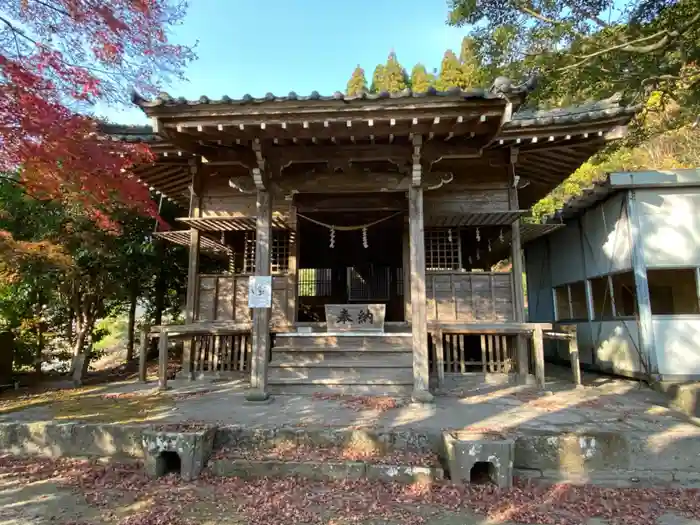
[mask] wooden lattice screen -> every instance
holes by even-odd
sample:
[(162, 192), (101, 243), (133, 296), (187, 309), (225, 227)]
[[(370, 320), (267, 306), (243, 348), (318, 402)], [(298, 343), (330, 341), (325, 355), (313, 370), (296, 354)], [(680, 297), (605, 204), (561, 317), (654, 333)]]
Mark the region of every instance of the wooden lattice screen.
[[(282, 273), (287, 272), (289, 268), (290, 246), (290, 232), (286, 230), (272, 230), (271, 255), (271, 273)], [(251, 274), (255, 272), (255, 261), (256, 235), (254, 231), (245, 231), (244, 258), (244, 262), (243, 273)]]
[(425, 230), (425, 244), (426, 270), (436, 271), (437, 270), (457, 270), (461, 269), (461, 247), (459, 230), (456, 228), (430, 228)]

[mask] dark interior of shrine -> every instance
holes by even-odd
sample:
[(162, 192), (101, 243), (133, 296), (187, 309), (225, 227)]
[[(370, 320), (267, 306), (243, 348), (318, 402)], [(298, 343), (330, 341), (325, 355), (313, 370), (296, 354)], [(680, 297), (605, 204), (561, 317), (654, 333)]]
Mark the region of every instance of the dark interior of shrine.
[[(405, 214), (388, 211), (377, 211), (329, 212), (325, 211), (298, 215), (298, 257), (299, 273), (298, 277), (299, 303), (298, 322), (325, 322), (324, 304), (380, 303), (386, 304), (386, 322), (404, 322), (402, 238)], [(367, 225), (365, 242), (362, 225)], [(336, 226), (332, 231), (328, 226)], [(331, 234), (334, 238), (331, 247)]]

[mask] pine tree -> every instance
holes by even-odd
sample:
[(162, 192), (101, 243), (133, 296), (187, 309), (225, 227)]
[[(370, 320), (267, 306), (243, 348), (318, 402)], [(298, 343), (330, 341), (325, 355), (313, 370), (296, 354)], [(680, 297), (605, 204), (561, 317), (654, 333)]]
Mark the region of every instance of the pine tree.
[(412, 69), (411, 78), (411, 84), (413, 92), (422, 93), (426, 92), (434, 83), (435, 79), (434, 75), (428, 73), (424, 65), (420, 64), (416, 64)]
[(358, 65), (355, 69), (352, 75), (347, 84), (347, 90), (346, 92), (348, 96), (357, 96), (367, 91), (367, 82), (364, 70)]
[(462, 42), (460, 54), (461, 74), (461, 79), (459, 85), (462, 89), (476, 88), (481, 87), (484, 82), (484, 77), (483, 66), (478, 54), (476, 41), (472, 38), (465, 36)]
[(375, 93), (386, 91), (385, 87), (384, 78), (384, 72), (385, 66), (379, 63), (376, 67), (373, 73), (371, 86), (370, 87), (370, 92)]
[(459, 60), (452, 50), (449, 50), (445, 52), (438, 77), (435, 84), (437, 89), (441, 91), (444, 91), (454, 87), (460, 87), (460, 83), (462, 79), (462, 68)]
[(392, 51), (389, 55), (383, 71), (383, 85), (385, 90), (391, 93), (396, 93), (402, 91), (408, 87), (409, 83), (407, 74), (405, 70), (399, 63), (395, 53)]

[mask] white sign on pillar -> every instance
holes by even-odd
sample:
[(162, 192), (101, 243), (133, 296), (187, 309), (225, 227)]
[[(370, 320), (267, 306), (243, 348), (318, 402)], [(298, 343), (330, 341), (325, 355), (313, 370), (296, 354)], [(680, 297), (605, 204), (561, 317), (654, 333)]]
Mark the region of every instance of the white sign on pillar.
[(272, 276), (249, 276), (249, 289), (248, 306), (251, 308), (271, 308), (272, 304)]

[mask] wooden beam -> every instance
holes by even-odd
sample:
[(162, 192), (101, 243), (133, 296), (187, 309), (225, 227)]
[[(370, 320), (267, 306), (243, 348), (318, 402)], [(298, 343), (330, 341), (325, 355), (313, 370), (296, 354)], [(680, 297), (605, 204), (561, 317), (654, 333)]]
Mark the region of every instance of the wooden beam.
[[(270, 398), (267, 388), (268, 354), (270, 346), (270, 308), (254, 308), (253, 313), (252, 344), (251, 379), (251, 389), (246, 394), (246, 400), (254, 402), (266, 402)], [(258, 190), (256, 204), (257, 211), (256, 226), (255, 276), (271, 276), (271, 247), (272, 199), (270, 193), (262, 190)]]
[(412, 397), (415, 402), (425, 403), (434, 401), (429, 391), (429, 374), (426, 290), (425, 279), (426, 275), (425, 264), (425, 251), (423, 213), (423, 188), (411, 186), (408, 193), (409, 197), (410, 262), (411, 274), (411, 302), (413, 365), (414, 386)]
[(294, 163), (313, 162), (322, 162), (330, 159), (351, 161), (382, 161), (390, 159), (397, 159), (408, 164), (413, 152), (413, 146), (409, 144), (385, 144), (381, 145), (365, 144), (351, 144), (334, 146), (319, 145), (305, 148), (293, 146), (286, 146), (269, 149), (268, 156), (277, 160), (282, 168)]

